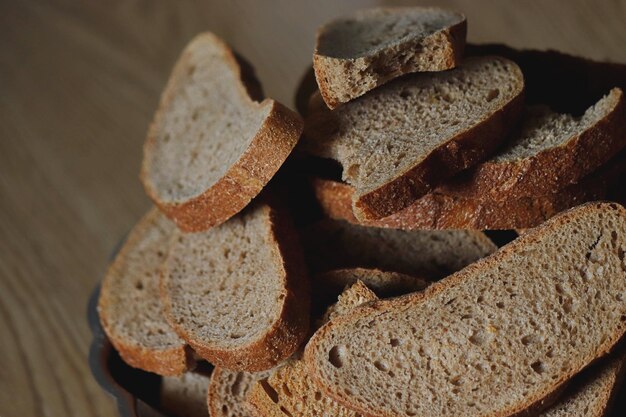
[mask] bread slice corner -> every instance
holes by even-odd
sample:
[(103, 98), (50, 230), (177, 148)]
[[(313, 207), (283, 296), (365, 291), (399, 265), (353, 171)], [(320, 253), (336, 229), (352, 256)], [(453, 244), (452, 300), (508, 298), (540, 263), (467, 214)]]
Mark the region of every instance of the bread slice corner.
[(174, 68), (162, 96), (144, 146), (144, 156), (141, 171), (141, 179), (148, 195), (163, 212), (185, 231), (200, 231), (222, 223), (241, 210), (262, 190), (286, 159), (298, 141), (303, 125), (301, 118), (294, 112), (272, 99), (256, 102), (257, 83), (247, 65), (220, 39), (207, 31), (195, 37), (184, 50)]
[(443, 9), (419, 7), (403, 7), (401, 8), (376, 8), (358, 11), (350, 15), (333, 20), (318, 29), (316, 46), (313, 58), (316, 79), (325, 102), (331, 109), (362, 95), (374, 88), (404, 74), (413, 72), (436, 71), (451, 69), (458, 65), (463, 54), (466, 34), (466, 23), (465, 16), (459, 13)]
[(159, 405), (161, 410), (172, 416), (181, 417), (207, 417), (209, 414), (207, 404), (207, 393), (210, 377), (200, 372), (189, 372), (179, 376), (167, 376), (162, 378), (160, 389)]

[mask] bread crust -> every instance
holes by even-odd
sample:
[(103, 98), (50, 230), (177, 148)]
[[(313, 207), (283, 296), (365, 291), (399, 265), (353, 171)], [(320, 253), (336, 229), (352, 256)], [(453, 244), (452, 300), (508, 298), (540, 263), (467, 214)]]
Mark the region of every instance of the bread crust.
[(154, 218), (159, 215), (158, 211), (154, 208), (144, 216), (133, 230), (109, 267), (103, 281), (98, 302), (98, 312), (101, 324), (109, 340), (124, 361), (130, 366), (165, 376), (179, 376), (196, 365), (191, 351), (181, 339), (179, 345), (164, 349), (150, 349), (132, 340), (125, 339), (114, 330), (115, 318), (109, 317), (110, 305), (111, 301), (109, 295), (110, 291), (115, 291), (106, 276), (118, 273), (117, 271), (122, 268), (126, 260), (127, 253), (135, 247), (146, 229), (151, 227)]
[[(300, 116), (283, 105), (271, 99), (266, 99), (259, 103), (254, 101), (250, 95), (255, 96), (259, 93), (258, 83), (253, 77), (250, 71), (243, 71), (234, 54), (227, 45), (214, 35), (208, 32), (197, 36), (182, 54), (174, 69), (162, 96), (155, 118), (150, 127), (144, 147), (144, 157), (140, 177), (146, 192), (158, 207), (185, 232), (197, 232), (221, 224), (240, 211), (260, 192), (278, 170), (294, 148), (303, 130), (303, 122)], [(270, 108), (268, 115), (245, 151), (217, 182), (199, 195), (184, 201), (164, 201), (160, 196), (159, 190), (150, 180), (150, 158), (146, 156), (154, 152), (157, 132), (164, 114), (173, 98), (177, 85), (183, 82), (189, 62), (189, 48), (194, 48), (194, 43), (206, 36), (219, 45), (224, 51), (227, 62), (243, 81), (236, 87), (242, 95), (249, 99), (251, 107), (258, 111)]]
[(186, 328), (177, 323), (172, 313), (172, 302), (168, 294), (165, 274), (161, 275), (161, 297), (163, 301), (165, 314), (170, 324), (179, 335), (183, 339), (191, 346), (198, 355), (216, 366), (232, 370), (255, 372), (266, 370), (273, 367), (296, 351), (308, 333), (309, 323), (310, 292), (308, 278), (300, 245), (288, 215), (284, 212), (278, 213), (272, 208), (265, 206), (272, 231), (268, 244), (276, 248), (276, 262), (281, 266), (284, 272), (281, 277), (283, 290), (281, 311), (276, 321), (256, 340), (247, 345), (232, 349), (218, 347), (199, 339)]
[[(459, 13), (447, 12), (457, 14), (461, 19), (458, 23), (441, 29), (434, 33), (423, 38), (413, 36), (390, 47), (382, 48), (375, 53), (353, 58), (339, 58), (325, 55), (319, 52), (320, 39), (329, 26), (336, 22), (332, 21), (318, 29), (316, 39), (316, 46), (313, 56), (313, 66), (318, 86), (324, 101), (329, 108), (333, 109), (341, 104), (363, 95), (370, 90), (404, 74), (423, 71), (441, 71), (456, 67), (461, 61), (464, 51), (467, 26), (465, 16)], [(393, 58), (401, 55), (404, 59), (412, 50), (416, 55), (428, 53), (433, 55), (433, 59), (428, 63), (411, 68), (403, 62), (394, 62)], [(338, 86), (349, 85), (348, 80), (358, 79), (371, 76), (374, 80), (374, 85), (364, 86), (356, 91), (342, 93), (336, 90)], [(369, 10), (367, 12), (372, 13), (405, 9), (432, 10), (445, 11), (435, 8), (413, 7), (396, 8), (388, 7)]]
[[(338, 387), (328, 385), (317, 371), (315, 350), (317, 350), (321, 340), (327, 337), (335, 328), (363, 317), (374, 316), (392, 309), (398, 310), (416, 304), (438, 293), (445, 292), (448, 288), (462, 284), (466, 276), (491, 266), (497, 265), (500, 259), (514, 255), (518, 248), (527, 244), (531, 244), (538, 240), (545, 234), (558, 228), (569, 221), (569, 217), (593, 210), (600, 210), (619, 211), (621, 216), (626, 217), (626, 209), (616, 203), (592, 202), (567, 211), (549, 220), (537, 228), (531, 229), (514, 241), (504, 246), (497, 252), (472, 264), (443, 280), (428, 287), (424, 291), (389, 300), (374, 301), (365, 305), (351, 314), (339, 317), (325, 325), (315, 333), (306, 346), (304, 354), (304, 359), (315, 383), (324, 393), (347, 407), (370, 416), (383, 417), (396, 417), (388, 413), (376, 414), (353, 401), (344, 393), (333, 389)], [(512, 406), (507, 409), (497, 411), (485, 417), (496, 417), (519, 416), (530, 414), (546, 407), (554, 401), (571, 377), (587, 366), (610, 353), (613, 347), (622, 339), (626, 330), (626, 321), (618, 330), (597, 347), (593, 360), (589, 363), (581, 363), (573, 364), (570, 371), (565, 373), (550, 386), (528, 398), (526, 402)]]
[(495, 230), (523, 229), (537, 226), (557, 213), (585, 202), (605, 198), (610, 188), (626, 170), (626, 153), (621, 153), (598, 172), (590, 174), (589, 178), (583, 178), (580, 183), (571, 185), (551, 194), (513, 198), (502, 201), (447, 195), (442, 188), (438, 188), (422, 197), (403, 210), (381, 219), (361, 222), (353, 214), (352, 205), (353, 187), (345, 183), (319, 178), (312, 178), (312, 186), (322, 210), (331, 218), (344, 220), (360, 225), (407, 230), (432, 229), (462, 229)]
[(499, 162), (487, 161), (476, 166), (454, 180), (443, 185), (440, 190), (446, 195), (503, 201), (536, 195), (543, 195), (553, 193), (566, 186), (574, 183), (604, 163), (626, 146), (626, 107), (624, 103), (624, 95), (621, 89), (615, 88), (608, 94), (612, 104), (611, 111), (595, 124), (579, 134), (574, 136), (563, 145), (547, 149), (533, 156), (516, 161)]

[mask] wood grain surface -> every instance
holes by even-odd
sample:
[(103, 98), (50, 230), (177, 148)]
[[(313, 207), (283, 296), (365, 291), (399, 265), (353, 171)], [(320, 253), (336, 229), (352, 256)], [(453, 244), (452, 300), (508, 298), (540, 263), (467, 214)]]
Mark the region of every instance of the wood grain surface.
[[(91, 336), (84, 316), (88, 295), (104, 272), (111, 249), (150, 205), (137, 179), (145, 132), (170, 69), (183, 45), (198, 31), (211, 30), (223, 37), (254, 64), (267, 94), (292, 106), (295, 85), (310, 62), (315, 28), (327, 18), (376, 1), (297, 1), (291, 0), (171, 1), (126, 0), (122, 1), (0, 0), (0, 416), (116, 416), (114, 405), (92, 379), (86, 359)], [(551, 48), (595, 58), (626, 63), (626, 1), (482, 1), (442, 1), (437, 4), (456, 8), (468, 14), (470, 40), (476, 42), (505, 42), (518, 47)], [(388, 4), (415, 4), (424, 2), (382, 2)]]

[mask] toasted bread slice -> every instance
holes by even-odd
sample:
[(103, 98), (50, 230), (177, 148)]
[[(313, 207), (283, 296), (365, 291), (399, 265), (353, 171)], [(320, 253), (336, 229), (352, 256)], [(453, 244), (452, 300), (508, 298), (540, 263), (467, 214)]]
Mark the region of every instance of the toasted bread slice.
[(169, 325), (162, 311), (162, 305), (159, 295), (159, 269), (166, 256), (169, 240), (176, 229), (175, 225), (154, 207), (137, 224), (132, 230), (109, 268), (102, 283), (98, 306), (98, 311), (102, 325), (109, 339), (124, 361), (131, 366), (162, 375), (179, 375), (194, 366), (194, 361), (184, 342)]
[(248, 395), (254, 384), (261, 379), (266, 378), (270, 375), (270, 371), (265, 371), (252, 373), (243, 371), (233, 371), (221, 368), (216, 368), (212, 374), (208, 394), (207, 401), (209, 409), (209, 415), (212, 417), (258, 417), (247, 402)]
[(320, 329), (307, 344), (304, 357), (309, 371), (322, 391), (337, 401), (366, 415), (379, 416), (506, 416), (548, 405), (544, 401), (560, 389), (563, 384), (593, 361), (609, 352), (626, 331), (626, 257), (626, 209), (615, 203), (589, 203), (556, 216), (537, 228), (528, 231), (496, 253), (431, 286), (421, 293), (370, 303), (349, 314), (332, 321)]
[(496, 245), (481, 232), (460, 230), (432, 231), (406, 231), (362, 226), (339, 220), (325, 219), (303, 231), (303, 242), (307, 259), (310, 269), (318, 272), (346, 268), (373, 268), (401, 273), (430, 280), (441, 278), (495, 251)]
[[(344, 407), (321, 393), (309, 376), (304, 362), (300, 359), (295, 359), (290, 361), (284, 366), (278, 369), (265, 380), (260, 380), (254, 384), (248, 397), (249, 403), (261, 417), (283, 417), (287, 416), (296, 417), (324, 416), (343, 417), (359, 417), (358, 413)], [(335, 305), (329, 308), (324, 317), (324, 322), (327, 322), (351, 311), (355, 308), (363, 304), (377, 299), (376, 295), (361, 282), (357, 281), (340, 295)]]
[(160, 409), (166, 412), (168, 416), (177, 417), (208, 417), (209, 413), (207, 405), (207, 394), (210, 377), (204, 374), (196, 372), (191, 372), (178, 376), (162, 377), (160, 392)]
[(623, 353), (619, 353), (576, 376), (566, 392), (561, 396), (557, 402), (541, 413), (539, 417), (570, 417), (574, 416), (595, 417), (601, 417), (608, 416), (614, 401), (619, 393), (626, 368), (626, 358)]
[(522, 73), (514, 62), (498, 57), (469, 58), (457, 69), (437, 73), (415, 74), (396, 80), (332, 111), (321, 110), (311, 113), (306, 120), (304, 150), (316, 156), (337, 160), (343, 167), (342, 178), (355, 187), (353, 206), (356, 217), (361, 220), (372, 220), (381, 218), (403, 209), (428, 192), (445, 179), (485, 159), (500, 145), (521, 114), (524, 83)]
[(287, 213), (259, 200), (225, 224), (201, 233), (187, 234), (177, 231), (173, 238), (169, 253), (162, 269), (161, 290), (167, 319), (178, 334), (192, 346), (197, 354), (217, 366), (235, 370), (258, 371), (269, 369), (295, 352), (307, 333), (309, 318), (309, 300), (308, 281), (298, 241)]
[(406, 230), (435, 229), (463, 229), (496, 230), (522, 229), (536, 226), (558, 213), (574, 206), (590, 201), (605, 199), (615, 187), (626, 172), (626, 152), (622, 152), (604, 166), (581, 180), (551, 194), (531, 196), (499, 201), (452, 196), (446, 194), (439, 188), (427, 194), (408, 207), (392, 215), (379, 220), (360, 223), (353, 214), (351, 202), (353, 188), (344, 183), (318, 178), (312, 180), (313, 187), (319, 203), (325, 213), (330, 217), (368, 226), (383, 227)]
[(246, 71), (226, 44), (216, 36), (208, 32), (199, 35), (185, 48), (170, 77), (145, 142), (141, 178), (147, 193), (157, 206), (184, 231), (200, 231), (222, 223), (245, 207), (265, 186), (283, 163), (294, 147), (302, 130), (302, 122), (299, 116), (281, 104), (269, 98), (257, 103), (254, 91), (251, 72)]
[(459, 64), (462, 57), (466, 34), (466, 20), (464, 15), (445, 9), (417, 7), (405, 7), (403, 8), (377, 8), (358, 11), (351, 15), (336, 19), (319, 28), (313, 61), (317, 82), (325, 102), (331, 109), (362, 95), (376, 87), (404, 74), (415, 72), (448, 70)]
[(616, 87), (591, 107), (580, 117), (555, 113), (545, 106), (536, 106), (528, 107), (519, 133), (515, 134), (509, 142), (490, 159), (475, 166), (444, 184), (440, 187), (441, 193), (448, 195), (502, 201), (524, 197), (550, 194), (576, 182), (605, 163), (626, 146), (626, 110), (623, 91)]

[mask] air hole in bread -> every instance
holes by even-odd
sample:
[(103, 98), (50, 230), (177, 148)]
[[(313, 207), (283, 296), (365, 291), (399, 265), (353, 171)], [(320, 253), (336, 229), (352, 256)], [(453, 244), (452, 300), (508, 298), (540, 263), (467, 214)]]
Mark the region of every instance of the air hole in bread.
[(391, 340), (390, 338), (390, 345), (394, 347), (396, 347), (400, 345), (400, 340), (396, 338), (392, 338)]
[(292, 414), (282, 406), (280, 407), (280, 411), (286, 415), (286, 416), (291, 417), (292, 417)]
[(534, 372), (535, 372), (538, 374), (543, 374), (546, 370), (544, 363), (541, 361), (535, 361), (530, 365)]
[(486, 98), (487, 101), (490, 102), (497, 98), (498, 97), (500, 93), (499, 89), (493, 89), (491, 90), (490, 90)]
[(278, 403), (279, 399), (278, 393), (274, 389), (268, 382), (267, 379), (260, 379), (259, 382), (261, 386), (268, 396), (274, 403)]
[(386, 362), (377, 360), (377, 361), (374, 362), (374, 366), (379, 370), (384, 372), (388, 372), (389, 370), (389, 366)]
[(339, 368), (343, 367), (343, 363), (345, 356), (345, 346), (335, 346), (330, 349), (328, 356), (329, 361), (334, 367)]
[(238, 396), (241, 392), (241, 385), (243, 378), (243, 373), (239, 372), (240, 373), (237, 373), (234, 381), (230, 388), (232, 396)]

